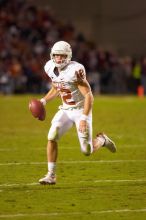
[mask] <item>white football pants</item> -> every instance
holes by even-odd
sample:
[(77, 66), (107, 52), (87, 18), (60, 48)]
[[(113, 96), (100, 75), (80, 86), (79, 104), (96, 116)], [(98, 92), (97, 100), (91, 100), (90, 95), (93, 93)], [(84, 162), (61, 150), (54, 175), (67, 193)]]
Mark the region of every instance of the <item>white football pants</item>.
[(93, 152), (92, 135), (92, 112), (90, 112), (88, 122), (87, 120), (88, 126), (88, 131), (85, 133), (83, 133), (79, 132), (79, 125), (81, 114), (82, 116), (83, 109), (76, 109), (66, 110), (60, 109), (55, 115), (51, 123), (51, 127), (48, 134), (48, 140), (59, 140), (65, 132), (67, 132), (75, 123), (76, 127), (78, 136), (81, 148), (81, 151), (86, 154), (88, 146), (90, 145), (90, 149), (91, 153)]

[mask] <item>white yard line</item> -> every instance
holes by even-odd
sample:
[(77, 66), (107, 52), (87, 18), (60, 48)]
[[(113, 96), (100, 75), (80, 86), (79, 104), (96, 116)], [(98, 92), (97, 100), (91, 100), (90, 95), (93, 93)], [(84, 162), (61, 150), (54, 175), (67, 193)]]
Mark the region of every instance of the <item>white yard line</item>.
[(0, 184), (0, 187), (20, 187), (21, 185), (21, 187), (25, 186), (29, 186), (40, 185), (38, 182), (36, 183), (19, 183), (5, 184)]
[(8, 214), (2, 214), (1, 213), (0, 218), (8, 218), (25, 217), (36, 217), (47, 216), (45, 217), (50, 216), (66, 216), (83, 215), (81, 216), (88, 215), (95, 215), (102, 214), (115, 213), (119, 213), (136, 212), (146, 212), (146, 208), (142, 208), (144, 209), (125, 209), (117, 210), (119, 209), (115, 210), (101, 210), (98, 211), (94, 210), (96, 211), (82, 212), (84, 211), (76, 212), (58, 212), (42, 213), (24, 213)]
[[(98, 179), (100, 180), (92, 180), (93, 183), (105, 183), (103, 182), (108, 183), (108, 182), (110, 183), (114, 183), (129, 182), (146, 182), (146, 179), (124, 179), (116, 180), (106, 179), (108, 180), (102, 179)], [(82, 183), (89, 182), (88, 180), (86, 181), (87, 180), (83, 181), (79, 181)]]
[[(20, 151), (20, 150), (19, 146), (18, 148), (14, 147), (16, 148), (11, 147), (13, 148), (5, 147), (0, 147), (0, 151)], [(140, 147), (145, 147), (145, 144), (137, 144), (139, 145), (135, 144), (130, 144), (132, 145), (124, 145), (124, 148), (132, 148), (137, 147), (135, 148)], [(80, 147), (78, 146), (67, 146), (65, 147), (61, 146), (60, 149), (61, 151), (62, 149), (69, 150), (76, 149), (80, 149)], [(45, 146), (43, 147), (32, 147), (31, 150), (36, 150), (34, 151), (39, 150), (43, 150), (44, 151), (46, 149)]]
[(10, 166), (17, 165), (15, 166), (24, 165), (38, 165), (45, 164), (48, 162), (23, 162), (19, 163), (21, 162), (15, 162), (17, 163), (14, 162), (12, 163), (0, 163), (0, 166)]
[[(129, 182), (146, 182), (146, 179), (122, 179), (118, 180), (110, 179), (100, 179), (96, 180), (92, 180), (92, 183), (114, 183)], [(38, 185), (41, 186), (38, 182), (34, 182), (32, 183), (18, 183), (4, 184), (0, 184), (0, 187), (19, 187), (30, 186), (34, 186)], [(63, 182), (59, 185), (69, 185), (72, 183), (67, 182)], [(75, 183), (86, 183), (90, 182), (87, 180), (83, 180), (85, 181), (79, 181)]]
[(146, 160), (93, 160), (95, 161), (89, 160), (77, 160), (79, 161), (76, 160), (74, 161), (60, 161), (57, 163), (78, 163), (76, 164), (81, 163), (120, 163), (131, 162), (135, 162), (133, 163), (138, 162), (146, 162)]
[[(141, 163), (146, 162), (146, 160), (99, 160), (95, 161), (94, 159), (94, 161), (90, 160), (77, 160), (71, 161), (67, 160), (69, 161), (58, 161), (58, 163), (71, 164), (86, 163), (132, 163), (130, 162), (134, 163), (136, 162)], [(40, 165), (47, 164), (47, 162), (14, 162), (10, 163), (0, 163), (0, 166), (10, 166), (17, 165), (15, 166), (22, 165)]]

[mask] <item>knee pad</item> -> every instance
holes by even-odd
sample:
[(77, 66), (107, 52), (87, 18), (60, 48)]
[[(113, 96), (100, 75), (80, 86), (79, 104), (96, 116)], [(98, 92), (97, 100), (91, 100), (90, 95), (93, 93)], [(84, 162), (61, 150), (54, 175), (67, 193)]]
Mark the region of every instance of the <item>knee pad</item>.
[(53, 141), (55, 141), (59, 139), (59, 136), (58, 127), (51, 127), (48, 134), (48, 140)]

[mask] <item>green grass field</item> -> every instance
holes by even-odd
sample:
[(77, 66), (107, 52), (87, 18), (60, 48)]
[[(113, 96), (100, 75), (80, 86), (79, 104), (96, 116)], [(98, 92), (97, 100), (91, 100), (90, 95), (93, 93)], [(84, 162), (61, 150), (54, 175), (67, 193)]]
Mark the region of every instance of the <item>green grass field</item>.
[(47, 141), (47, 135), (51, 119), (56, 111), (60, 101), (57, 99), (47, 105), (47, 117), (44, 123), (33, 118), (28, 109), (28, 103), (32, 96), (31, 94), (26, 96), (0, 96), (0, 219), (37, 220), (43, 219), (60, 220), (72, 220), (76, 219), (85, 220), (95, 220), (99, 219), (114, 220), (146, 220), (146, 98), (141, 99), (136, 97), (96, 97), (94, 102), (93, 115), (93, 122), (94, 136), (99, 132), (103, 131), (109, 135), (116, 143), (118, 150), (116, 154), (110, 153), (107, 149), (103, 148), (88, 158), (81, 153), (75, 129), (73, 128), (60, 140), (59, 147), (59, 153), (57, 169), (57, 184), (53, 186), (43, 186), (38, 184), (38, 180), (47, 172), (46, 145)]

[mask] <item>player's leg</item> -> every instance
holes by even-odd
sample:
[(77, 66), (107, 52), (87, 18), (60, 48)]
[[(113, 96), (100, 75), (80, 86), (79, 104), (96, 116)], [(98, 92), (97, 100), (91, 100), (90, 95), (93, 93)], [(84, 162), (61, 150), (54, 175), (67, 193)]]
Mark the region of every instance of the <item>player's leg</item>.
[(81, 150), (84, 154), (88, 156), (89, 155), (93, 152), (93, 148), (92, 135), (92, 111), (89, 115), (87, 122), (87, 131), (83, 133), (79, 131), (79, 128), (80, 118), (82, 114), (82, 110), (76, 110), (76, 112), (74, 112), (74, 119), (77, 131), (78, 137), (80, 144)]
[(94, 148), (93, 146), (94, 152), (96, 151), (101, 147), (105, 147), (113, 153), (115, 153), (117, 150), (115, 143), (105, 134), (103, 133), (99, 133), (93, 141)]
[(81, 111), (78, 111), (78, 115), (77, 112), (75, 118), (77, 119), (75, 120), (78, 136), (82, 152), (86, 155), (90, 155), (92, 153), (96, 151), (100, 148), (102, 147), (106, 147), (108, 149), (112, 152), (116, 152), (116, 146), (114, 142), (106, 135), (102, 133), (98, 134), (95, 139), (92, 139), (92, 113), (90, 113), (87, 121), (88, 127), (88, 129), (86, 133), (81, 133), (78, 128), (79, 126), (81, 114)]
[(55, 173), (56, 165), (58, 150), (58, 146), (57, 142), (66, 131), (71, 127), (72, 127), (73, 123), (68, 117), (62, 110), (61, 110), (57, 112), (52, 121), (52, 124), (48, 134), (47, 154), (48, 166), (48, 171), (47, 175), (43, 178), (38, 181), (42, 184), (55, 184), (56, 182), (56, 175)]
[(57, 141), (49, 140), (48, 141), (47, 148), (47, 152), (48, 168), (48, 173), (44, 176), (46, 177), (41, 178), (39, 181), (40, 184), (55, 184), (56, 182), (56, 173), (55, 175), (56, 163), (58, 150), (58, 146)]
[(84, 134), (84, 133), (79, 132), (77, 128), (77, 130), (80, 143), (81, 149), (84, 154), (88, 156), (89, 155), (94, 152), (98, 150), (102, 147), (104, 147), (106, 148), (113, 153), (115, 153), (117, 150), (115, 143), (105, 134), (101, 133), (98, 134), (95, 139), (94, 138), (92, 142), (92, 131), (91, 133), (92, 129), (90, 124), (89, 123), (88, 132)]

